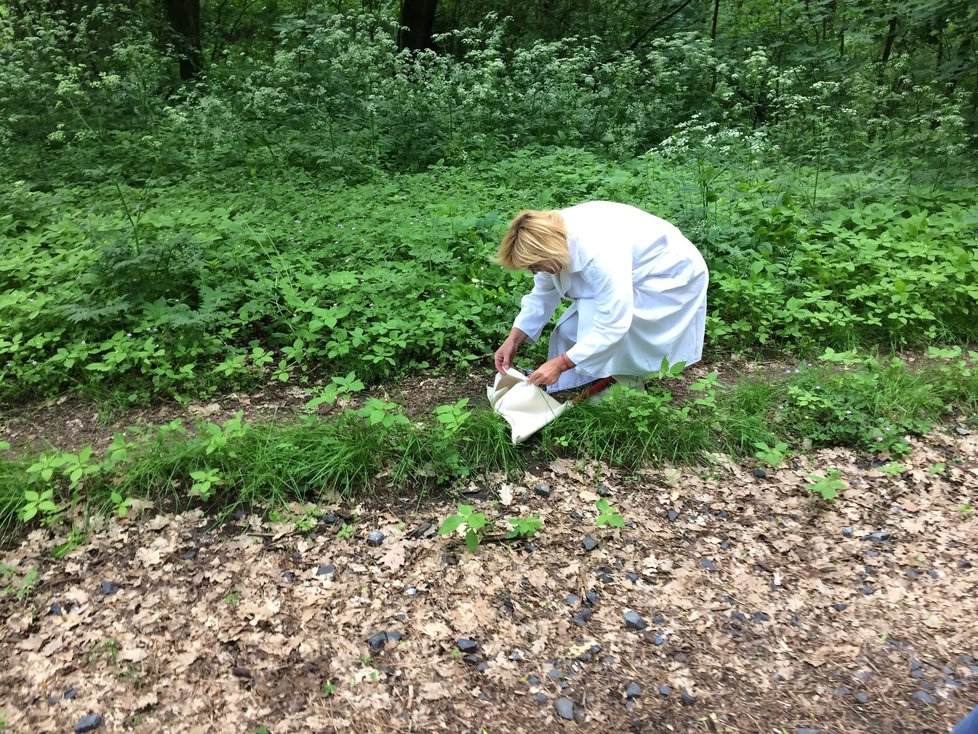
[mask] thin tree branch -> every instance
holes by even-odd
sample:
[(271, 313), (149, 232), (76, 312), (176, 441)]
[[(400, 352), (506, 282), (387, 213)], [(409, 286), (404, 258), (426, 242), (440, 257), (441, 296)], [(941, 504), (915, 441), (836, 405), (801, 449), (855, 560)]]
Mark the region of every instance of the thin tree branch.
[(627, 51), (632, 51), (642, 43), (646, 37), (660, 26), (683, 10), (686, 7), (691, 4), (692, 0), (683, 0), (678, 6), (657, 20), (634, 40), (628, 47)]

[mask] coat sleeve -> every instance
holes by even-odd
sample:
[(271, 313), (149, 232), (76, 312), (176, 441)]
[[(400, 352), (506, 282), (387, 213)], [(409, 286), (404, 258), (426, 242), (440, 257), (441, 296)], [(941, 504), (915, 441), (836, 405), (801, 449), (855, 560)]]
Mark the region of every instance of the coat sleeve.
[(594, 316), (592, 327), (567, 353), (568, 358), (584, 372), (603, 377), (602, 368), (612, 356), (611, 351), (623, 338), (630, 328), (633, 317), (633, 281), (631, 255), (629, 249), (621, 249), (616, 252), (610, 248), (585, 265), (581, 272), (582, 277), (591, 287), (595, 293)]
[(534, 278), (534, 286), (531, 292), (521, 299), (521, 310), (512, 325), (527, 334), (530, 342), (535, 342), (539, 337), (543, 329), (553, 315), (560, 301), (560, 294), (556, 287), (553, 277), (546, 273), (538, 273)]

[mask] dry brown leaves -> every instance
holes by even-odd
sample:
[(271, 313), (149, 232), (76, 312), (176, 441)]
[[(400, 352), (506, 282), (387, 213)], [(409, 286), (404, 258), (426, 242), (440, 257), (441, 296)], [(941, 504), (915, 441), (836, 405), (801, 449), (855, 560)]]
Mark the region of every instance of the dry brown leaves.
[[(978, 581), (975, 514), (958, 509), (974, 502), (978, 461), (977, 437), (934, 435), (916, 444), (901, 475), (893, 477), (845, 451), (833, 450), (795, 459), (763, 480), (726, 460), (702, 469), (668, 467), (627, 485), (606, 468), (559, 460), (542, 476), (500, 489), (503, 515), (540, 514), (545, 526), (529, 547), (490, 543), (471, 556), (455, 537), (415, 537), (414, 529), (453, 513), (448, 503), (405, 516), (363, 507), (354, 537), (339, 539), (331, 525), (305, 537), (287, 523), (265, 524), (251, 517), (233, 534), (205, 530), (208, 521), (195, 512), (134, 523), (110, 522), (61, 562), (51, 559), (50, 548), (64, 540), (36, 531), (1, 561), (15, 570), (40, 569), (34, 593), (24, 603), (7, 594), (2, 601), (0, 693), (9, 731), (64, 732), (89, 712), (103, 714), (107, 731), (250, 732), (263, 725), (276, 732), (561, 731), (552, 701), (563, 694), (575, 701), (579, 731), (769, 732), (810, 727), (826, 732), (946, 732), (978, 699), (973, 658), (978, 658), (974, 599)], [(832, 505), (819, 502), (805, 489), (810, 473), (837, 467), (848, 487)], [(611, 500), (632, 526), (623, 530), (594, 527), (597, 482), (611, 487)], [(477, 659), (466, 662), (454, 646), (460, 636), (478, 641)], [(625, 628), (623, 613), (639, 612), (650, 626), (641, 633)], [(387, 540), (377, 549), (364, 542), (369, 529), (383, 529)], [(554, 487), (549, 501), (529, 490), (542, 477)], [(631, 681), (643, 686), (642, 696), (627, 704), (623, 691)], [(590, 554), (580, 544), (587, 533), (600, 542)], [(367, 638), (384, 631), (392, 634), (372, 648)], [(102, 594), (102, 580), (118, 583), (118, 592)], [(573, 620), (586, 606), (594, 614), (580, 625)], [(873, 532), (890, 533), (887, 541), (866, 539)], [(915, 697), (920, 690), (934, 699), (930, 706)], [(696, 699), (684, 705), (679, 691)]]

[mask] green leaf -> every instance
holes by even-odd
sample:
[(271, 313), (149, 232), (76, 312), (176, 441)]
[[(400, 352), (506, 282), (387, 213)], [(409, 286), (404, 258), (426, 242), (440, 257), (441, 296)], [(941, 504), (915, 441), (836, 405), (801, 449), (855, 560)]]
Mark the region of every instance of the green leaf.
[(438, 530), (438, 535), (446, 535), (455, 532), (464, 522), (466, 519), (459, 515), (453, 515), (446, 519)]
[(475, 530), (469, 529), (466, 534), (465, 539), (465, 543), (467, 548), (470, 552), (475, 553), (479, 545), (479, 538)]

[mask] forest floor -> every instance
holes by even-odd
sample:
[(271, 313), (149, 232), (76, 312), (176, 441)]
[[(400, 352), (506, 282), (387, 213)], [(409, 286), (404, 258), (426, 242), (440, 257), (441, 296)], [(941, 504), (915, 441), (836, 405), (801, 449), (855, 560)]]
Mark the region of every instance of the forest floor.
[[(340, 508), (300, 532), (295, 520), (241, 516), (219, 528), (199, 511), (172, 515), (149, 508), (126, 519), (99, 520), (86, 540), (60, 560), (50, 552), (67, 538), (37, 529), (1, 556), (11, 582), (0, 598), (0, 707), (10, 732), (64, 732), (100, 723), (98, 731), (193, 732), (780, 732), (932, 732), (944, 734), (978, 702), (978, 553), (975, 490), (978, 485), (978, 436), (938, 430), (915, 442), (901, 474), (893, 477), (853, 452), (833, 448), (798, 457), (763, 477), (722, 457), (703, 467), (664, 467), (627, 477), (597, 465), (562, 460), (534, 465), (518, 484), (493, 481), (491, 491), (462, 499), (493, 517), (540, 515), (545, 525), (528, 543), (485, 543), (472, 555), (457, 538), (434, 532), (456, 504), (443, 499), (416, 506), (407, 498)], [(837, 467), (847, 488), (830, 504), (805, 490), (810, 473)], [(626, 528), (595, 527), (598, 489), (629, 523)], [(385, 533), (379, 547), (366, 542), (373, 529)], [(31, 586), (15, 587), (36, 570)], [(630, 627), (626, 612), (642, 617)]]

